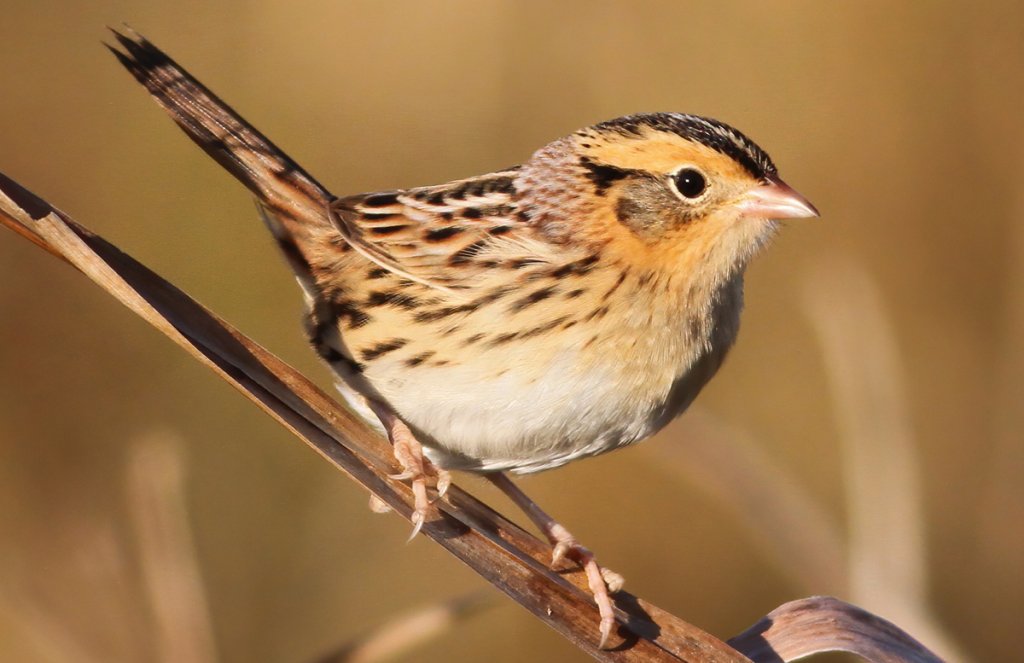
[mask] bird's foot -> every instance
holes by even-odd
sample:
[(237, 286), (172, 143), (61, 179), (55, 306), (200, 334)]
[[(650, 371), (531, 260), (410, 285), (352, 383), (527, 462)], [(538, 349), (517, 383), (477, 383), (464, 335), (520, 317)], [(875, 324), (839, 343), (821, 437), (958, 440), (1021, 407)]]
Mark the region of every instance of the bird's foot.
[(600, 647), (605, 649), (615, 626), (615, 620), (611, 594), (620, 591), (624, 584), (624, 578), (619, 574), (598, 565), (592, 552), (578, 543), (575, 537), (564, 527), (545, 512), (507, 477), (500, 472), (488, 476), (489, 480), (511, 498), (538, 527), (553, 545), (552, 568), (557, 569), (566, 559), (574, 562), (582, 568), (587, 578), (587, 583), (599, 610)]
[[(423, 447), (406, 424), (396, 415), (382, 408), (377, 413), (383, 424), (392, 444), (394, 456), (401, 469), (399, 473), (390, 475), (390, 478), (409, 482), (413, 493), (414, 505), (411, 517), (413, 529), (409, 537), (410, 542), (419, 532), (426, 520), (432, 501), (428, 495), (428, 480), (433, 480), (438, 500), (446, 493), (451, 484), (450, 472), (437, 467), (424, 456)], [(370, 509), (375, 511), (382, 504), (379, 500), (371, 499)]]
[(615, 625), (614, 612), (610, 594), (620, 591), (624, 584), (624, 579), (620, 574), (598, 565), (591, 551), (578, 543), (574, 536), (563, 526), (556, 522), (550, 522), (542, 529), (554, 547), (552, 555), (552, 568), (556, 569), (566, 560), (571, 560), (580, 566), (586, 574), (589, 587), (599, 610), (600, 620), (599, 628), (601, 648), (605, 648)]

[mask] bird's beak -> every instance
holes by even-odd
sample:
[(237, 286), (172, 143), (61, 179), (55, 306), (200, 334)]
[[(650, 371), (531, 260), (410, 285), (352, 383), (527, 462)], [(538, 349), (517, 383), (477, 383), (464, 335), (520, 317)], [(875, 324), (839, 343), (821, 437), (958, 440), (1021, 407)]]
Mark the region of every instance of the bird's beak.
[(776, 220), (781, 219), (819, 217), (819, 212), (808, 200), (780, 179), (772, 178), (767, 182), (754, 188), (744, 195), (739, 202), (739, 206), (745, 216)]

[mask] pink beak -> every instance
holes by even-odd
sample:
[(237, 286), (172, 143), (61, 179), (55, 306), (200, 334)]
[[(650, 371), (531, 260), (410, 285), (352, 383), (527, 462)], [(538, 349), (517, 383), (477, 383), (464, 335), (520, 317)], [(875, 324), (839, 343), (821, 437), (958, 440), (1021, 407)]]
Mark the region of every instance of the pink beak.
[(738, 205), (743, 211), (744, 216), (776, 220), (781, 219), (818, 217), (820, 212), (804, 197), (781, 180), (776, 178), (771, 178), (768, 182), (752, 189), (739, 201)]

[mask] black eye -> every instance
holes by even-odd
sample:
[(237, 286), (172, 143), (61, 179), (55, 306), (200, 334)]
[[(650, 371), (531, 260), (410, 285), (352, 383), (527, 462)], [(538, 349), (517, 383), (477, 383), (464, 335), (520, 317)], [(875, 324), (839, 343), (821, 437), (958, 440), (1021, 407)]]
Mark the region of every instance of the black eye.
[(683, 168), (674, 175), (673, 178), (675, 185), (680, 194), (687, 198), (697, 198), (707, 189), (707, 183), (705, 177), (698, 171), (692, 168)]

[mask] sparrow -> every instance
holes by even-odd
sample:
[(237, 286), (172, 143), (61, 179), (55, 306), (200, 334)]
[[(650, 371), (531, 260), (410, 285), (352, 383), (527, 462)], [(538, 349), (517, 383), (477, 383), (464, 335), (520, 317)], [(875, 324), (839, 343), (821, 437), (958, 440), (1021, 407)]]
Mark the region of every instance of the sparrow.
[(611, 596), (621, 585), (621, 577), (598, 566), (592, 553), (510, 481), (505, 473), (533, 473), (624, 447), (648, 438), (684, 411), (720, 366), (736, 339), (742, 306), (744, 269), (785, 219), (818, 216), (815, 206), (782, 181), (769, 155), (745, 135), (721, 121), (680, 113), (638, 113), (593, 125), (544, 145), (518, 166), (443, 184), (335, 197), (169, 57), (140, 35), (114, 33), (124, 50), (110, 49), (191, 137), (255, 193), (264, 219), (294, 270), (307, 302), (306, 330), (312, 346), (338, 377), (338, 386), (348, 405), (390, 437), (402, 479), (410, 480), (415, 499), (414, 535), (430, 515), (432, 487), (442, 497), (453, 469), (483, 474), (523, 509), (553, 544), (553, 565), (568, 559), (582, 565), (601, 615), (600, 636), (604, 647), (615, 624)]

